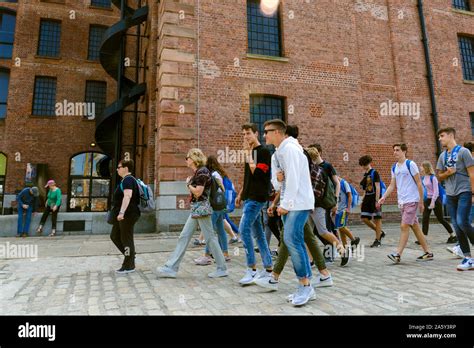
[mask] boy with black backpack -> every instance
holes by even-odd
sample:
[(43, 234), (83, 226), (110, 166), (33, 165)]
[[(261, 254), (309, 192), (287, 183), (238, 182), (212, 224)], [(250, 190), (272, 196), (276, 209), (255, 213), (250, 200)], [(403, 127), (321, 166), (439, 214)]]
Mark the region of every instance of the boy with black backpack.
[(321, 237), (331, 244), (333, 248), (335, 247), (341, 256), (341, 266), (345, 266), (349, 261), (349, 256), (340, 240), (331, 232), (329, 231), (327, 226), (326, 211), (334, 209), (337, 205), (337, 202), (332, 183), (330, 178), (327, 174), (323, 167), (319, 165), (321, 162), (321, 158), (317, 148), (312, 145), (307, 150), (313, 163), (311, 167), (311, 179), (315, 202), (315, 207), (310, 216), (319, 236)]
[(361, 188), (364, 190), (364, 194), (361, 206), (361, 220), (376, 233), (376, 239), (369, 247), (380, 247), (382, 238), (386, 236), (382, 228), (382, 208), (377, 204), (377, 200), (382, 196), (385, 191), (385, 185), (381, 179), (379, 173), (371, 166), (372, 160), (371, 156), (366, 155), (359, 158), (359, 165), (365, 170), (364, 177), (360, 183)]

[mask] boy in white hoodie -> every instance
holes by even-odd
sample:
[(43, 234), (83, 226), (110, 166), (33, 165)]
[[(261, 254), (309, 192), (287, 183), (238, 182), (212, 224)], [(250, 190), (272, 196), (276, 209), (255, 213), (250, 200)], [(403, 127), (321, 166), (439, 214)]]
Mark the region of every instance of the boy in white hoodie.
[(284, 241), (288, 248), (297, 277), (299, 281), (299, 286), (296, 292), (292, 297), (292, 305), (299, 306), (306, 304), (310, 299), (314, 299), (315, 293), (310, 281), (312, 274), (309, 260), (304, 241), (304, 226), (314, 205), (314, 198), (309, 171), (308, 161), (298, 141), (292, 137), (285, 138), (286, 125), (281, 119), (275, 119), (264, 123), (266, 143), (274, 145), (277, 149), (274, 155), (278, 158), (279, 167), (272, 167), (272, 171), (284, 171), (283, 189), (281, 190), (280, 205), (277, 209), (277, 213), (282, 217), (284, 225)]

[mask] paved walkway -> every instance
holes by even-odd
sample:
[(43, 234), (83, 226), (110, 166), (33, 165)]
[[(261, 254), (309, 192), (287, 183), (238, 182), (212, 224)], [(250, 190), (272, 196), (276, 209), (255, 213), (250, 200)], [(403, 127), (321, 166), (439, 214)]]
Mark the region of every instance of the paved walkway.
[[(177, 235), (136, 235), (137, 262), (137, 273), (117, 276), (114, 271), (120, 266), (122, 259), (107, 236), (72, 236), (51, 238), (41, 237), (24, 239), (0, 238), (0, 251), (9, 248), (9, 259), (0, 259), (0, 315), (26, 315), (211, 315), (272, 314), (334, 315), (474, 315), (474, 272), (459, 272), (454, 269), (459, 261), (446, 251), (447, 233), (437, 224), (432, 225), (429, 240), (435, 255), (435, 261), (420, 263), (414, 261), (422, 253), (411, 236), (401, 264), (393, 265), (386, 255), (393, 250), (398, 242), (398, 225), (392, 224), (384, 226), (387, 236), (382, 247), (373, 250), (367, 246), (373, 241), (373, 232), (359, 225), (352, 230), (360, 236), (365, 247), (359, 256), (360, 260), (355, 259), (344, 269), (335, 264), (328, 267), (334, 276), (334, 286), (330, 288), (316, 289), (318, 299), (301, 308), (293, 308), (284, 298), (296, 288), (295, 276), (290, 262), (282, 275), (279, 292), (270, 292), (256, 286), (241, 287), (237, 283), (245, 271), (245, 260), (242, 245), (236, 249), (231, 247), (232, 261), (228, 263), (230, 277), (210, 280), (205, 274), (213, 270), (215, 266), (195, 266), (192, 261), (201, 254), (202, 248), (190, 248), (184, 259), (177, 279), (158, 279), (155, 274), (156, 266), (163, 264), (175, 246)], [(37, 260), (15, 258), (12, 253), (20, 245), (27, 245), (38, 250)]]

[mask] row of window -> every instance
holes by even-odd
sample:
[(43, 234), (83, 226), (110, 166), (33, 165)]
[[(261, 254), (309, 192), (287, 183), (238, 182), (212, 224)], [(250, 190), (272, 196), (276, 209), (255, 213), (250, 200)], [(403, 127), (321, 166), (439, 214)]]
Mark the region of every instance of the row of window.
[[(61, 22), (56, 20), (42, 19), (40, 23), (40, 31), (39, 35), (37, 55), (44, 57), (59, 57), (60, 53), (61, 29)], [(102, 39), (107, 28), (106, 26), (98, 25), (90, 25), (87, 59), (93, 61), (99, 60), (100, 46)]]
[[(110, 8), (111, 6), (111, 0), (91, 0), (91, 6), (106, 8)], [(4, 0), (1, 2), (16, 3), (19, 1), (15, 0)], [(46, 0), (41, 0), (44, 1), (46, 2)]]
[[(56, 115), (56, 104), (57, 78), (48, 76), (35, 76), (34, 91), (32, 107), (32, 115), (39, 116), (52, 116)], [(85, 98), (85, 103), (93, 103), (94, 107), (93, 110), (96, 116), (102, 114), (106, 106), (107, 83), (103, 81), (86, 81)], [(5, 69), (0, 69), (0, 119), (5, 118), (7, 111), (7, 102), (9, 78), (9, 71)]]
[[(39, 31), (37, 53), (38, 56), (55, 58), (60, 56), (61, 28), (61, 20), (41, 19)], [(0, 58), (7, 59), (12, 58), (16, 19), (14, 11), (0, 10)], [(101, 42), (107, 27), (102, 25), (90, 25), (88, 49), (87, 59), (93, 61), (99, 60), (99, 52)]]

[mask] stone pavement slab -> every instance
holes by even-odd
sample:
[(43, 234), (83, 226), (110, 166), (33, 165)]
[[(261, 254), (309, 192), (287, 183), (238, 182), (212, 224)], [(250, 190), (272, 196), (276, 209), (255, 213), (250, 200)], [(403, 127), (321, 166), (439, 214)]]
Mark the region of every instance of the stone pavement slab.
[(114, 271), (121, 265), (122, 257), (107, 236), (64, 236), (56, 238), (41, 237), (24, 239), (0, 238), (0, 245), (12, 247), (27, 246), (38, 251), (37, 258), (29, 259), (14, 257), (0, 260), (0, 315), (239, 315), (474, 315), (474, 272), (458, 272), (455, 268), (460, 261), (446, 250), (447, 233), (437, 224), (432, 224), (428, 239), (435, 256), (435, 261), (420, 263), (414, 260), (422, 253), (412, 234), (400, 265), (393, 265), (386, 255), (394, 250), (398, 242), (399, 228), (397, 224), (387, 224), (383, 228), (387, 234), (382, 247), (373, 249), (368, 247), (375, 237), (373, 232), (361, 226), (352, 227), (353, 232), (361, 237), (364, 246), (347, 267), (341, 268), (337, 262), (329, 267), (334, 279), (334, 287), (316, 289), (317, 299), (300, 308), (295, 308), (286, 302), (286, 296), (294, 291), (297, 283), (290, 260), (282, 274), (279, 292), (270, 292), (255, 285), (242, 287), (238, 283), (245, 270), (245, 253), (240, 243), (237, 254), (231, 246), (232, 259), (228, 264), (230, 277), (210, 280), (206, 275), (216, 266), (195, 266), (192, 260), (202, 254), (202, 248), (189, 248), (183, 260), (177, 279), (158, 279), (155, 273), (156, 267), (163, 265), (175, 246), (177, 234), (136, 235), (137, 272), (127, 275), (116, 275)]

